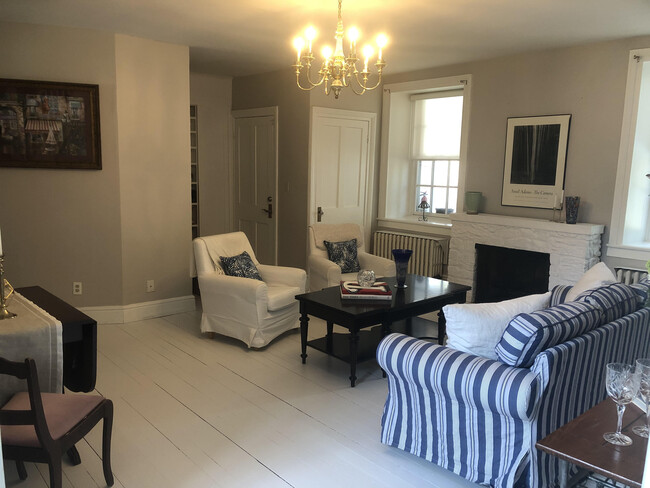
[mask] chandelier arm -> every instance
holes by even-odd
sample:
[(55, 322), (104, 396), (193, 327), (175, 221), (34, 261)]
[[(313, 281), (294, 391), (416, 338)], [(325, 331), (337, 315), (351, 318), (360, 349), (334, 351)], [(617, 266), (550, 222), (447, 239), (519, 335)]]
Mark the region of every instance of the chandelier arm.
[(359, 82), (359, 77), (358, 73), (354, 73), (354, 78), (359, 86), (359, 87), (363, 88), (364, 91), (368, 91), (376, 89), (381, 83), (382, 79), (382, 74), (380, 73), (377, 74), (378, 78), (377, 82), (374, 86), (370, 87), (367, 86), (367, 78), (365, 79), (363, 84), (360, 80)]
[(323, 72), (322, 68), (319, 72), (320, 80), (317, 82), (312, 81), (311, 76), (311, 64), (310, 64), (305, 72), (307, 81), (313, 86), (317, 86), (321, 85), (327, 76), (327, 71)]

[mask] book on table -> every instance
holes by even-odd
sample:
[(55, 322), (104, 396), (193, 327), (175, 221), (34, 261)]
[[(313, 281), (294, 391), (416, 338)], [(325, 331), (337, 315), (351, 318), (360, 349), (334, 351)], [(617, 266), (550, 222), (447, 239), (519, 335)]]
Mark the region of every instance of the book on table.
[(375, 282), (371, 287), (362, 287), (355, 281), (340, 281), (340, 291), (342, 299), (351, 300), (367, 300), (390, 301), (392, 298), (392, 292), (389, 286), (386, 282)]

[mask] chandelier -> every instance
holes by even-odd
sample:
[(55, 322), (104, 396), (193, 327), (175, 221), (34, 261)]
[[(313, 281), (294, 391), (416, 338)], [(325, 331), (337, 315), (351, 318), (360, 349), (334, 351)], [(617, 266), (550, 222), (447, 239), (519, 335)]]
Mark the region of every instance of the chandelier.
[[(382, 50), (387, 45), (387, 37), (383, 34), (379, 34), (376, 39), (378, 50), (377, 60), (375, 64), (377, 81), (372, 87), (368, 85), (370, 73), (368, 66), (370, 60), (374, 55), (374, 47), (368, 43), (362, 50), (364, 61), (363, 70), (359, 71), (357, 67), (357, 41), (359, 37), (359, 31), (354, 26), (348, 30), (347, 38), (350, 43), (349, 53), (346, 57), (343, 48), (344, 33), (341, 12), (342, 0), (338, 0), (338, 21), (335, 36), (336, 44), (333, 52), (331, 46), (324, 46), (321, 51), (323, 59), (318, 75), (318, 79), (314, 81), (311, 71), (312, 64), (315, 59), (312, 50), (312, 42), (316, 36), (316, 29), (312, 26), (307, 27), (304, 38), (300, 36), (294, 39), (293, 45), (297, 52), (296, 62), (293, 66), (296, 74), (296, 82), (299, 88), (307, 91), (324, 84), (325, 95), (329, 95), (331, 90), (337, 100), (342, 87), (350, 87), (355, 94), (362, 95), (366, 91), (376, 89), (381, 82), (383, 69), (386, 64), (383, 58)], [(303, 77), (307, 84), (306, 86), (301, 85), (301, 73), (304, 73)], [(307, 52), (302, 55), (306, 42), (308, 47)]]

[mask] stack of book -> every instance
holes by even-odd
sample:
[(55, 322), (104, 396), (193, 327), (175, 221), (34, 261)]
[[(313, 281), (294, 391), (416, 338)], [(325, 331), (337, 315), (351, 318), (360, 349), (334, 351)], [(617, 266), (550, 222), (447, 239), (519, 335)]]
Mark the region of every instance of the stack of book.
[(389, 285), (385, 282), (375, 282), (371, 287), (365, 287), (359, 286), (358, 282), (352, 281), (340, 281), (340, 288), (341, 298), (347, 300), (369, 300), (390, 301), (392, 298), (392, 293)]

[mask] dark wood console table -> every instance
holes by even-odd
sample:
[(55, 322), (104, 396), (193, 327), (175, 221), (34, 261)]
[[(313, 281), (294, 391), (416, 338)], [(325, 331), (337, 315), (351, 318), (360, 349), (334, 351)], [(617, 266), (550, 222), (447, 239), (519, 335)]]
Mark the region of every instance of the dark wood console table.
[[(648, 440), (633, 433), (632, 428), (636, 425), (642, 425), (645, 421), (645, 414), (634, 405), (628, 405), (623, 418), (623, 432), (632, 438), (633, 442), (632, 446), (614, 446), (603, 439), (603, 433), (616, 431), (616, 407), (613, 401), (608, 398), (538, 442), (535, 447), (588, 471), (600, 474), (634, 488), (640, 488), (642, 480)], [(559, 483), (561, 487), (569, 486), (570, 482), (566, 475), (568, 464)]]
[(17, 288), (16, 291), (60, 321), (62, 325), (63, 359), (63, 382), (65, 387), (72, 391), (79, 392), (91, 392), (95, 387), (97, 363), (96, 357), (97, 347), (97, 322), (93, 319), (39, 286), (31, 286), (32, 287)]

